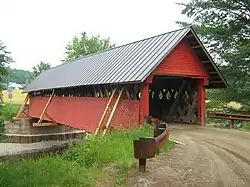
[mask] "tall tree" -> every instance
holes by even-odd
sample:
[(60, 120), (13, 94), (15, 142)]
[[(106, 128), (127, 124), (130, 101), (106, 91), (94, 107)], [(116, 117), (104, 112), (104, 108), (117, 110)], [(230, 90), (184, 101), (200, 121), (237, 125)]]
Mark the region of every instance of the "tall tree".
[(14, 61), (12, 59), (9, 55), (10, 55), (10, 51), (9, 53), (6, 49), (6, 47), (1, 41), (0, 39), (0, 102), (2, 102), (2, 94), (1, 90), (3, 89), (2, 82), (2, 78), (8, 74), (8, 71), (6, 69), (6, 65)]
[[(191, 22), (212, 54), (222, 66), (222, 68), (231, 87), (223, 94), (224, 98), (228, 100), (245, 101), (249, 100), (250, 90), (250, 76), (249, 72), (250, 68), (250, 4), (249, 0), (222, 0), (218, 1), (210, 0), (192, 0), (186, 4), (181, 4), (183, 7), (182, 13), (188, 16), (191, 20)], [(184, 26), (185, 26), (191, 23), (177, 22)]]
[(104, 50), (108, 48), (114, 47), (116, 45), (111, 44), (109, 38), (101, 38), (100, 35), (93, 36), (93, 34), (91, 37), (87, 36), (86, 32), (82, 32), (80, 37), (75, 36), (71, 42), (66, 46), (66, 50), (65, 55), (66, 53), (66, 57), (63, 61), (63, 62), (68, 61), (72, 61), (82, 56), (98, 52), (99, 51)]
[(52, 66), (48, 63), (41, 61), (40, 63), (33, 67), (32, 66), (33, 72), (34, 79), (36, 77), (44, 71), (50, 69), (51, 67)]

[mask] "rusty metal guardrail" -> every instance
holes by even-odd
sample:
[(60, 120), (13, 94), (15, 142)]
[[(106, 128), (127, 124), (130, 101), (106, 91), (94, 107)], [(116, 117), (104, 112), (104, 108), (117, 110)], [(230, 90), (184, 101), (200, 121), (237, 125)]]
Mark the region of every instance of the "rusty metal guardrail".
[(140, 140), (134, 140), (134, 157), (137, 159), (139, 159), (139, 171), (141, 172), (145, 172), (146, 170), (146, 159), (155, 157), (155, 155), (159, 155), (159, 149), (165, 145), (169, 139), (169, 131), (168, 126), (165, 122), (161, 122), (156, 118), (151, 118), (147, 119), (147, 122), (155, 126), (154, 127), (153, 137), (142, 137), (138, 139)]

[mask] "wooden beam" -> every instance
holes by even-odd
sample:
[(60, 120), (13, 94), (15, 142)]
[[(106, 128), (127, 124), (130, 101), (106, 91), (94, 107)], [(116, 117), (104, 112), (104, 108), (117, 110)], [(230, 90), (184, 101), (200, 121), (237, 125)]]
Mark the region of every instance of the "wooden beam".
[(202, 65), (203, 64), (211, 63), (211, 61), (207, 60), (205, 61), (201, 61)]
[(192, 34), (190, 34), (185, 36), (188, 38), (193, 37), (195, 36)]
[(30, 97), (30, 96), (28, 93), (25, 99), (18, 112), (16, 116), (16, 118), (20, 118), (20, 117), (24, 110), (25, 106), (27, 103)]
[(224, 82), (222, 81), (212, 81), (212, 83), (223, 83), (224, 85)]
[(194, 49), (197, 48), (201, 48), (201, 46), (199, 45), (195, 45), (197, 46), (192, 46), (190, 47)]
[(42, 122), (40, 121), (42, 121), (46, 111), (54, 95), (54, 89), (46, 104), (44, 109), (43, 110), (43, 111), (39, 119), (38, 124)]
[(219, 76), (218, 72), (209, 72), (209, 74), (218, 74)]
[(45, 127), (52, 126), (56, 126), (59, 124), (55, 123), (33, 123), (33, 126), (36, 127)]
[(102, 129), (103, 123), (103, 121), (107, 113), (109, 107), (111, 103), (111, 102), (113, 99), (116, 92), (116, 87), (113, 91), (111, 96), (108, 102), (104, 111), (100, 120), (97, 128), (95, 132), (95, 135), (98, 134), (99, 130)]
[(112, 110), (107, 123), (106, 126), (105, 130), (103, 131), (103, 135), (105, 135), (107, 131), (108, 129), (109, 131), (110, 125), (111, 122), (117, 107), (123, 92), (124, 88), (123, 86), (119, 93), (118, 97)]

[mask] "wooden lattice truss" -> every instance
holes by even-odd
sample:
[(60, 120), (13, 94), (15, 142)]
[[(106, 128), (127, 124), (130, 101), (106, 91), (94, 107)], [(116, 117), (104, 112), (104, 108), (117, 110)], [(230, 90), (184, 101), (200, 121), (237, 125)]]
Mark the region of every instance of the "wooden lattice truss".
[(164, 84), (167, 86), (162, 86), (154, 87), (150, 92), (150, 101), (151, 111), (150, 113), (154, 116), (159, 118), (165, 121), (172, 121), (180, 122), (197, 123), (197, 84), (195, 80), (184, 80), (179, 84)]

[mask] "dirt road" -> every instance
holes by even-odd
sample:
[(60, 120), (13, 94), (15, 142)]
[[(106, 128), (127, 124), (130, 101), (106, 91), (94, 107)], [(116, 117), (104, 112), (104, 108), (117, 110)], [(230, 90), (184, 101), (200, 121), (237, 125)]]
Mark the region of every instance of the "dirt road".
[(171, 125), (170, 138), (183, 142), (186, 145), (178, 145), (171, 151), (167, 153), (163, 153), (150, 160), (148, 160), (146, 173), (141, 174), (136, 171), (135, 177), (132, 177), (126, 186), (139, 187), (166, 187), (171, 186), (175, 187), (190, 186), (204, 186), (219, 187), (228, 186), (232, 187), (236, 186), (243, 187), (250, 187), (250, 133), (232, 130), (209, 128), (204, 128), (195, 126)]

